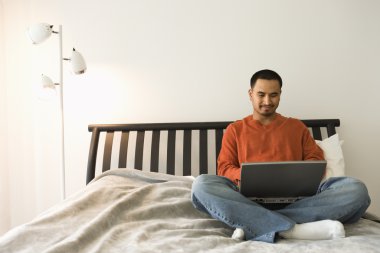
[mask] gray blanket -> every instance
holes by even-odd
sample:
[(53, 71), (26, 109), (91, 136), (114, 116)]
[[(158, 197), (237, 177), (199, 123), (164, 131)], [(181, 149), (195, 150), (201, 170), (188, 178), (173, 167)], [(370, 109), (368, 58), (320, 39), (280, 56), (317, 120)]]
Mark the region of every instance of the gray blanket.
[(0, 238), (0, 252), (36, 252), (40, 253), (55, 252), (105, 252), (109, 253), (118, 252), (291, 252), (380, 252), (380, 224), (363, 219), (353, 225), (345, 226), (347, 238), (319, 241), (281, 240), (274, 244), (248, 241), (237, 241), (230, 238), (233, 231), (224, 224), (193, 208), (190, 197), (192, 178), (140, 171), (131, 169), (118, 169), (109, 171), (98, 177), (84, 189), (40, 215), (30, 222), (13, 229)]

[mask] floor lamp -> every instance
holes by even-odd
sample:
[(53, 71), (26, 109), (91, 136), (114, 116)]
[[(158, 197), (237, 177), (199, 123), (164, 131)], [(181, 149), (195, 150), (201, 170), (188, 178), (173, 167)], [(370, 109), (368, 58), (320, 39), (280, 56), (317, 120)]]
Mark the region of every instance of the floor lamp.
[(42, 75), (42, 80), (41, 80), (43, 88), (51, 89), (55, 89), (58, 84), (59, 88), (59, 92), (61, 120), (61, 194), (62, 200), (66, 198), (65, 175), (65, 150), (64, 111), (63, 102), (64, 104), (63, 95), (63, 61), (70, 61), (73, 73), (78, 74), (83, 74), (86, 70), (86, 64), (81, 54), (73, 48), (72, 53), (70, 58), (63, 58), (62, 35), (62, 27), (60, 24), (58, 32), (53, 30), (53, 26), (45, 23), (41, 23), (30, 26), (27, 30), (27, 34), (33, 44), (38, 44), (44, 41), (49, 38), (52, 33), (59, 35), (59, 83), (54, 83), (48, 76)]

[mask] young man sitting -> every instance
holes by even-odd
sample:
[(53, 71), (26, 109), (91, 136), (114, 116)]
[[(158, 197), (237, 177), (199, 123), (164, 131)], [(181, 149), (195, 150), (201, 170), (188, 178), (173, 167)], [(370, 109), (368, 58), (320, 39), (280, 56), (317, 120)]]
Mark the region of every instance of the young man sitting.
[(218, 159), (218, 175), (200, 175), (195, 179), (192, 189), (192, 201), (195, 207), (234, 228), (233, 238), (270, 242), (274, 243), (276, 235), (286, 238), (315, 240), (340, 238), (345, 236), (343, 223), (353, 223), (359, 220), (370, 204), (370, 200), (366, 186), (357, 179), (346, 177), (330, 178), (320, 184), (317, 194), (300, 200), (281, 209), (272, 210), (252, 201), (240, 194), (238, 187), (240, 179), (241, 164), (246, 162), (310, 160), (324, 160), (323, 152), (316, 143), (306, 127), (300, 120), (285, 117), (276, 112), (281, 97), (282, 79), (277, 73), (271, 70), (262, 70), (255, 73), (251, 79), (251, 87), (248, 92), (254, 113), (229, 125), (224, 133), (221, 150)]

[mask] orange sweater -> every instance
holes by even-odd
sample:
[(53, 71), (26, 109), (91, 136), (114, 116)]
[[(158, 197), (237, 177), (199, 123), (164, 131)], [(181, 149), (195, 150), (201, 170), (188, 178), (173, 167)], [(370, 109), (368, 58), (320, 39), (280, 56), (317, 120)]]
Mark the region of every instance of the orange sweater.
[(240, 169), (243, 162), (285, 161), (310, 160), (324, 160), (323, 152), (315, 142), (306, 126), (300, 121), (296, 119), (284, 117), (278, 113), (275, 119), (269, 124), (264, 126), (250, 115), (229, 125), (226, 130), (223, 137), (222, 146), (218, 159), (218, 175), (227, 177), (237, 184), (240, 180)]

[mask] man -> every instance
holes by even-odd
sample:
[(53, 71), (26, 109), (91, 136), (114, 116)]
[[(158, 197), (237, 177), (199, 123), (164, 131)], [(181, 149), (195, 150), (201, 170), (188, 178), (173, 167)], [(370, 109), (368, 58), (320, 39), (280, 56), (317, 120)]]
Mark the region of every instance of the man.
[(370, 204), (370, 199), (365, 185), (358, 180), (346, 177), (331, 178), (320, 184), (317, 195), (300, 200), (281, 209), (271, 210), (252, 201), (240, 194), (238, 187), (240, 179), (240, 169), (243, 162), (301, 160), (324, 160), (323, 152), (315, 142), (308, 130), (301, 121), (291, 118), (287, 118), (276, 112), (281, 97), (282, 79), (277, 73), (271, 70), (262, 70), (255, 73), (251, 79), (251, 87), (248, 92), (253, 108), (253, 114), (231, 124), (227, 128), (223, 137), (222, 146), (218, 159), (218, 176), (212, 175), (201, 175), (194, 181), (192, 189), (192, 199), (194, 206), (235, 229), (232, 238), (239, 239), (255, 240), (273, 243), (276, 237), (311, 240), (340, 238), (346, 236), (342, 223), (353, 223), (359, 220)]

